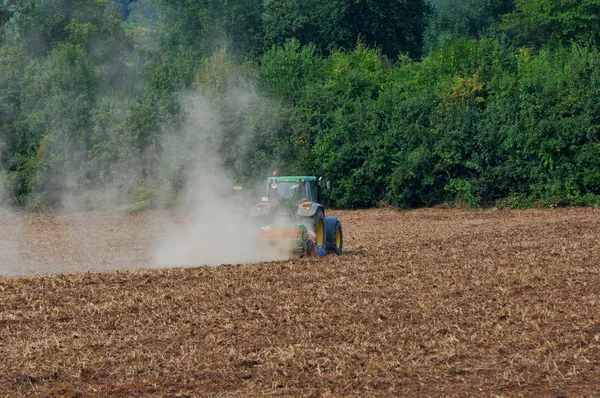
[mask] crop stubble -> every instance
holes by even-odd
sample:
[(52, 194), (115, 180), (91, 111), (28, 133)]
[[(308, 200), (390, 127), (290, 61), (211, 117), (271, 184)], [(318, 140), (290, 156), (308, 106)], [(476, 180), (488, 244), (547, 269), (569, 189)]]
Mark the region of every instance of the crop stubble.
[[(0, 278), (0, 396), (34, 395), (87, 396), (234, 396), (297, 395), (328, 396), (461, 395), (558, 396), (594, 395), (600, 388), (600, 211), (596, 209), (570, 209), (507, 211), (423, 210), (404, 212), (381, 210), (336, 212), (344, 220), (345, 256), (232, 266)], [(67, 225), (77, 224), (80, 217), (96, 217), (98, 224), (119, 225), (105, 229), (97, 255), (118, 244), (137, 245), (139, 254), (127, 257), (132, 267), (144, 267), (152, 237), (152, 219), (166, 215), (140, 214), (106, 222), (102, 215), (72, 215)], [(65, 262), (71, 247), (58, 225), (40, 216), (21, 216), (30, 241), (36, 236), (52, 258)], [(110, 234), (122, 235), (117, 243)]]

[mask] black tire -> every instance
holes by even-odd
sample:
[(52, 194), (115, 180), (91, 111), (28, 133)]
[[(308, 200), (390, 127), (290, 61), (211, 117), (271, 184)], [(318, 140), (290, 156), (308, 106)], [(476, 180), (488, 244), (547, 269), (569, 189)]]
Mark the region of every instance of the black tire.
[(331, 251), (331, 252), (336, 254), (337, 255), (341, 255), (343, 251), (343, 232), (341, 222), (337, 221), (335, 225), (335, 228), (333, 232), (334, 237), (333, 244)]
[(326, 240), (327, 232), (326, 228), (325, 217), (322, 209), (318, 209), (313, 218), (313, 229), (316, 235), (316, 245), (319, 247), (325, 248), (326, 244)]
[(327, 231), (326, 239), (327, 243), (326, 250), (327, 254), (334, 253), (341, 256), (343, 249), (343, 234), (342, 225), (338, 217), (332, 216), (328, 216), (325, 220)]

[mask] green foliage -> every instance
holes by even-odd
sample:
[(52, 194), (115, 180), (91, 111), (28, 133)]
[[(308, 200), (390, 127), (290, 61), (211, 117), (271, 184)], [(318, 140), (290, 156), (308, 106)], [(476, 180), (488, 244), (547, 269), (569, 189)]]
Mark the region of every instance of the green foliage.
[(260, 59), (260, 65), (259, 72), (261, 80), (268, 86), (266, 88), (271, 94), (289, 101), (297, 100), (307, 85), (321, 82), (324, 78), (323, 59), (316, 55), (316, 48), (312, 45), (302, 46), (298, 40), (292, 39), (280, 47), (273, 47), (271, 51), (267, 51)]
[(502, 16), (512, 11), (514, 7), (514, 0), (433, 0), (434, 9), (425, 33), (425, 45), (427, 54), (444, 47), (449, 43), (458, 39), (470, 39), (477, 38), (482, 34), (488, 34), (497, 30), (500, 24)]
[(60, 204), (65, 193), (75, 194), (79, 191), (95, 188), (99, 183), (112, 184), (118, 166), (124, 166), (123, 158), (130, 159), (135, 154), (125, 148), (134, 148), (129, 142), (124, 146), (122, 123), (124, 110), (119, 108), (130, 102), (130, 96), (136, 89), (137, 74), (131, 63), (131, 43), (122, 28), (118, 11), (110, 1), (76, 2), (45, 1), (36, 3), (28, 12), (22, 14), (16, 22), (18, 29), (14, 41), (0, 47), (0, 109), (4, 122), (0, 124), (0, 141), (4, 144), (0, 155), (10, 197), (13, 203), (36, 207), (55, 206)]
[[(335, 183), (329, 199), (334, 206), (353, 208), (389, 204), (402, 208), (444, 204), (506, 207), (598, 205), (600, 201), (600, 54), (597, 48), (597, 1), (503, 0), (436, 1), (426, 37), (426, 58), (420, 59), (429, 6), (422, 0), (337, 0), (326, 2), (313, 0), (157, 1), (142, 0), (128, 4), (129, 19), (123, 20), (122, 5), (102, 0), (0, 1), (0, 189), (12, 204), (33, 207), (59, 206), (77, 196), (84, 208), (102, 207), (114, 202), (128, 202), (132, 211), (177, 202), (191, 177), (224, 167), (232, 178), (251, 186), (275, 167), (283, 173), (321, 175)], [(500, 21), (510, 41), (496, 32)], [(195, 170), (200, 157), (208, 169)]]
[(539, 47), (547, 44), (555, 48), (573, 42), (598, 45), (600, 37), (600, 0), (567, 0), (563, 1), (549, 0), (515, 0), (515, 11), (505, 16), (503, 22), (503, 29), (510, 34), (517, 45)]
[(191, 49), (196, 55), (207, 56), (217, 49), (227, 46), (236, 53), (258, 53), (262, 48), (262, 24), (263, 0), (238, 0), (225, 2), (204, 0), (199, 1), (185, 0), (156, 0), (160, 17), (163, 42), (166, 48), (182, 46), (187, 49)]
[(430, 9), (425, 0), (332, 0), (328, 1), (310, 0), (293, 1), (289, 0), (269, 0), (266, 7), (265, 18), (265, 47), (270, 48), (271, 45), (281, 45), (292, 36), (304, 44), (313, 43), (321, 54), (328, 54), (338, 49), (351, 50), (360, 39), (370, 46), (377, 46), (386, 56), (395, 57), (404, 52), (414, 57), (419, 57), (422, 49), (422, 38), (426, 23), (426, 18)]
[[(302, 170), (324, 174), (337, 183), (332, 196), (335, 204), (344, 207), (364, 207), (386, 202), (399, 207), (429, 206), (446, 202), (459, 202), (471, 206), (489, 205), (511, 197), (509, 206), (525, 204), (549, 205), (590, 204), (598, 197), (598, 138), (596, 129), (598, 69), (596, 65), (598, 51), (580, 47), (544, 52), (535, 58), (524, 49), (516, 57), (513, 49), (494, 39), (456, 41), (418, 63), (404, 58), (394, 66), (377, 52), (360, 46), (352, 52), (336, 52), (323, 61), (324, 74), (310, 83), (297, 83), (288, 66), (285, 78), (276, 86), (282, 88), (294, 80), (294, 86), (281, 95), (296, 104), (290, 132), (296, 142), (307, 143), (308, 151), (299, 145), (293, 149)], [(266, 52), (265, 57), (291, 58), (300, 48), (284, 56), (284, 47)], [(263, 74), (265, 80), (273, 75)]]
[(209, 113), (215, 126), (210, 139), (205, 141), (211, 145), (210, 152), (219, 154), (222, 165), (238, 179), (249, 181), (260, 179), (273, 168), (281, 169), (292, 155), (286, 133), (286, 122), (283, 118), (287, 111), (284, 107), (258, 94), (256, 86), (251, 81), (251, 75), (255, 72), (252, 64), (240, 66), (222, 50), (205, 61), (197, 78), (196, 94), (206, 101), (208, 108), (203, 111)]
[(14, 40), (17, 34), (17, 22), (23, 14), (30, 12), (35, 3), (31, 0), (2, 0), (0, 3), (0, 46), (4, 40), (9, 39)]
[(158, 8), (153, 0), (139, 0), (134, 2), (133, 2), (128, 5), (129, 15), (127, 19), (126, 25), (129, 29), (140, 28), (151, 31), (155, 31), (158, 30)]

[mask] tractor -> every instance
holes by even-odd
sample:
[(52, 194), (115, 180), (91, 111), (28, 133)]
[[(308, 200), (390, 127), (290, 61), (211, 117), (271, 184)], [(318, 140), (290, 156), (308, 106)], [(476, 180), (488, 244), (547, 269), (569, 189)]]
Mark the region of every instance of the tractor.
[(294, 257), (313, 257), (333, 253), (338, 255), (342, 254), (343, 244), (343, 234), (341, 222), (336, 216), (325, 217), (325, 209), (323, 205), (322, 178), (311, 176), (279, 176), (275, 173), (267, 179), (266, 194), (257, 205), (252, 206), (250, 215), (256, 222), (259, 228), (257, 232), (259, 244), (275, 246), (284, 244), (288, 247)]

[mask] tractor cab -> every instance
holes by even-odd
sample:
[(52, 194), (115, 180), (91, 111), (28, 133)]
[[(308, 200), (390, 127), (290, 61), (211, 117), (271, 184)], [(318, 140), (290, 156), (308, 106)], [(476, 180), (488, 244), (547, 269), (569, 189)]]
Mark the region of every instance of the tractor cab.
[(286, 204), (291, 201), (293, 205), (300, 205), (303, 203), (321, 203), (321, 190), (316, 177), (280, 177), (267, 179), (267, 192), (266, 201), (274, 205), (281, 204)]

